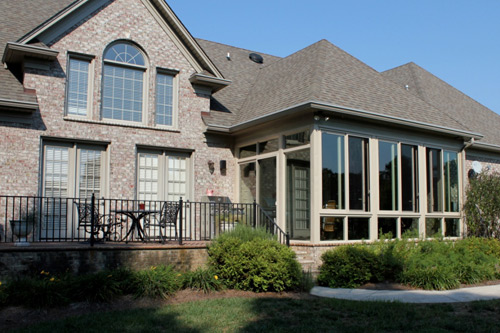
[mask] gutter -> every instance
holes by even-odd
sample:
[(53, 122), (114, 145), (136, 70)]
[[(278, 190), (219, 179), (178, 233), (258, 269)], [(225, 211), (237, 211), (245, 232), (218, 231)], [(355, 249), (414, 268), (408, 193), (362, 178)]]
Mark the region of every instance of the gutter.
[(300, 104), (268, 114), (256, 118), (251, 120), (239, 123), (233, 126), (207, 125), (207, 131), (213, 131), (217, 132), (221, 131), (225, 133), (232, 133), (276, 119), (286, 115), (291, 115), (308, 110), (312, 112), (317, 110), (326, 111), (339, 114), (348, 115), (371, 120), (376, 120), (397, 125), (401, 125), (444, 134), (462, 137), (469, 139), (481, 139), (483, 135), (476, 133), (417, 121), (391, 116), (384, 115), (357, 109), (349, 108), (332, 104), (315, 101), (309, 101)]

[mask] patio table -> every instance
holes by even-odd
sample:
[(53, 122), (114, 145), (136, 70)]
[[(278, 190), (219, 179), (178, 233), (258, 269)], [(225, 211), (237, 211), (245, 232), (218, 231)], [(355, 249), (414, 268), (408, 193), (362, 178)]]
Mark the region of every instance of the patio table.
[(159, 214), (161, 210), (154, 210), (135, 209), (131, 210), (115, 210), (114, 212), (117, 214), (122, 214), (128, 216), (132, 221), (131, 227), (123, 239), (125, 239), (128, 243), (128, 237), (132, 234), (133, 239), (133, 233), (137, 228), (137, 233), (141, 240), (144, 241), (144, 230), (142, 226), (141, 221), (147, 216), (151, 214)]

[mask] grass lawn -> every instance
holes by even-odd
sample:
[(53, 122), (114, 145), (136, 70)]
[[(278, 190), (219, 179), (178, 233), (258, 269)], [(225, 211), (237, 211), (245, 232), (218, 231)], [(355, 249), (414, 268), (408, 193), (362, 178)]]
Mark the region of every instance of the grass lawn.
[(329, 299), (250, 298), (227, 298), (223, 299), (213, 299), (168, 305), (160, 308), (140, 309), (87, 315), (54, 322), (49, 322), (29, 327), (20, 332), (180, 332), (496, 332), (500, 331), (500, 301), (486, 301), (466, 303), (442, 304), (413, 304), (374, 302), (360, 302)]

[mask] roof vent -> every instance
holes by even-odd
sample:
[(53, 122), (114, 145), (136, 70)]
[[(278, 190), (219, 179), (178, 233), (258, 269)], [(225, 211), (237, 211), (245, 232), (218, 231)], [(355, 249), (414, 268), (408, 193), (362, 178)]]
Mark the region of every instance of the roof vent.
[(250, 53), (249, 55), (249, 59), (256, 63), (261, 64), (262, 64), (264, 60), (262, 56), (260, 54), (254, 53)]

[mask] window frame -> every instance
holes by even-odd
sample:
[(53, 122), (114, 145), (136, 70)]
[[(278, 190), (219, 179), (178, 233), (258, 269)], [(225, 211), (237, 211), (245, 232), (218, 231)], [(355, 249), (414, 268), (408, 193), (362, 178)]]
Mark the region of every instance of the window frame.
[[(137, 44), (128, 40), (117, 40), (107, 45), (102, 54), (101, 85), (100, 120), (103, 121), (126, 125), (148, 125), (148, 99), (149, 95), (148, 92), (149, 82), (148, 78), (149, 60), (145, 51)], [(104, 98), (105, 74), (106, 66), (113, 67), (120, 67), (134, 70), (142, 72), (142, 92), (141, 115), (141, 121), (127, 120), (104, 117)], [(141, 53), (144, 60), (144, 66), (111, 60), (109, 59), (105, 59), (105, 55), (109, 49), (119, 44), (127, 44), (132, 46)]]
[[(66, 59), (66, 77), (65, 96), (65, 100), (64, 115), (66, 116), (84, 119), (92, 119), (93, 103), (93, 95), (94, 91), (93, 87), (95, 64), (95, 56), (86, 54), (68, 51)], [(70, 83), (70, 64), (72, 59), (80, 61), (88, 62), (87, 85), (86, 115), (81, 115), (74, 113), (69, 113), (69, 105)]]
[[(172, 129), (178, 129), (178, 120), (179, 88), (179, 70), (159, 67), (156, 68), (154, 94), (155, 92), (154, 101), (154, 125), (158, 127)], [(158, 97), (158, 77), (161, 75), (172, 76), (172, 115), (171, 113), (172, 121), (171, 125), (162, 124), (158, 123), (157, 119)]]

